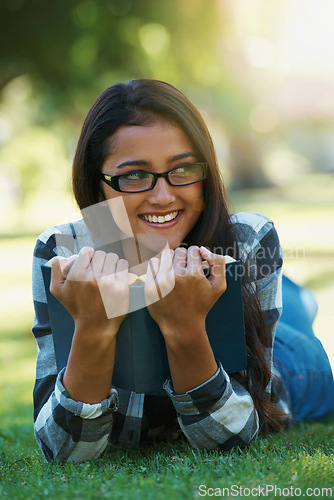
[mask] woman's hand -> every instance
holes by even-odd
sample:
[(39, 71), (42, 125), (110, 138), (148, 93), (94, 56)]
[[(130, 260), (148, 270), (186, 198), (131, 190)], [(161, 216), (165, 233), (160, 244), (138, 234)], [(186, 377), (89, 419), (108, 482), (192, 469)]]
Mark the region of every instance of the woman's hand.
[[(192, 246), (187, 250), (183, 248), (177, 248), (174, 252), (170, 250), (163, 250), (161, 260), (154, 258), (149, 261), (145, 290), (146, 300), (150, 314), (159, 325), (164, 337), (177, 335), (179, 341), (187, 341), (191, 335), (192, 327), (205, 324), (205, 319), (210, 309), (226, 289), (225, 260), (223, 256), (215, 254), (203, 247)], [(202, 257), (208, 262), (210, 269), (210, 275), (207, 279), (203, 271)], [(183, 340), (178, 334), (182, 329)]]
[(57, 257), (50, 261), (52, 268), (50, 291), (66, 308), (73, 317), (76, 327), (92, 328), (98, 331), (111, 331), (116, 333), (128, 310), (129, 303), (128, 266), (127, 261), (118, 258), (116, 254), (97, 251), (89, 247), (84, 247), (79, 254), (66, 259)]
[[(183, 393), (199, 386), (213, 376), (217, 369), (217, 365), (208, 338), (205, 327), (205, 318), (213, 305), (226, 289), (225, 266), (224, 257), (212, 253), (203, 247), (192, 246), (187, 250), (179, 247), (175, 251), (163, 250), (161, 260), (154, 258), (149, 261), (148, 271), (145, 286), (145, 296), (150, 314), (158, 324), (165, 340), (168, 358), (175, 393)], [(202, 265), (202, 257), (208, 262), (210, 269), (210, 277), (206, 278)]]
[(69, 393), (74, 400), (92, 404), (97, 403), (109, 396), (114, 365), (117, 332), (128, 310), (129, 304), (128, 263), (112, 253), (107, 254), (102, 251), (95, 251), (91, 248), (85, 246), (78, 255), (66, 259), (57, 257), (50, 261), (52, 268), (50, 291), (66, 308), (73, 317), (75, 324), (75, 329), (68, 361), (63, 378), (63, 383)]

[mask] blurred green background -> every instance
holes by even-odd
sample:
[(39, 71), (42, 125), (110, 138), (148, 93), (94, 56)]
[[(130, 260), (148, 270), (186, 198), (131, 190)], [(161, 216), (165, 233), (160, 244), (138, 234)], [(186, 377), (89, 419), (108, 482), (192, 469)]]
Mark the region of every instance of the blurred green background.
[(231, 198), (231, 210), (252, 210), (265, 213), (275, 221), (285, 254), (284, 271), (292, 278), (314, 290), (320, 306), (315, 325), (316, 334), (322, 339), (333, 364), (334, 354), (334, 141), (334, 32), (332, 28), (334, 5), (331, 0), (242, 0), (49, 0), (1, 0), (0, 9), (0, 250), (0, 371), (1, 426), (20, 417), (13, 409), (26, 407), (26, 424), (30, 430), (31, 391), (33, 383), (36, 348), (30, 332), (33, 316), (30, 286), (32, 254), (35, 240), (41, 231), (64, 220), (76, 211), (70, 188), (70, 167), (81, 124), (92, 102), (105, 87), (118, 81), (136, 77), (151, 77), (168, 81), (182, 90), (199, 108), (206, 120), (215, 142), (220, 164)]

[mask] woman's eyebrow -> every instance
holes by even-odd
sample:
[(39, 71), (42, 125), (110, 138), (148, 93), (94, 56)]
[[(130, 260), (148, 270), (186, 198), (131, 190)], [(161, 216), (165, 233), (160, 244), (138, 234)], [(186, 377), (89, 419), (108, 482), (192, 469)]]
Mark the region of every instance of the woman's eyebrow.
[[(116, 167), (117, 169), (120, 168), (127, 166), (142, 167), (142, 166), (147, 167), (151, 166), (151, 162), (150, 162), (146, 160), (142, 160), (138, 159), (140, 160), (130, 160), (123, 162)], [(180, 160), (185, 159), (191, 157), (196, 159), (196, 157), (195, 153), (191, 152), (185, 152), (173, 156), (169, 158), (168, 157), (168, 162), (171, 162)]]
[(169, 161), (175, 161), (185, 159), (190, 157), (197, 158), (196, 154), (192, 152), (185, 152), (174, 156), (170, 158), (169, 157)]
[(117, 169), (120, 168), (127, 166), (150, 166), (150, 162), (149, 162), (145, 160), (128, 160), (130, 161), (126, 161), (116, 166)]

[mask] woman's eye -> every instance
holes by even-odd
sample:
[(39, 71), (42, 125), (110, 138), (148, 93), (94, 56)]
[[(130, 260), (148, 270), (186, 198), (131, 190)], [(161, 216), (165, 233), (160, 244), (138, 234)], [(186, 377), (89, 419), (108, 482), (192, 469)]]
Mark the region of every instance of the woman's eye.
[(183, 175), (187, 173), (187, 166), (185, 165), (181, 165), (183, 166), (176, 167), (171, 173), (171, 175)]
[(127, 180), (140, 180), (146, 177), (146, 173), (144, 172), (131, 172), (125, 176)]
[(192, 164), (188, 164), (190, 165), (182, 165), (178, 167), (177, 167), (173, 170), (172, 174), (179, 175), (186, 175), (192, 172)]

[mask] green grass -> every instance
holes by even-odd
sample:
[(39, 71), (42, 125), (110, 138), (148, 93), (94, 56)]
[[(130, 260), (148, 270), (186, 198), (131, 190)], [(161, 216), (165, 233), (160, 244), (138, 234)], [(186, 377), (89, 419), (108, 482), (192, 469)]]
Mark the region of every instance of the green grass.
[[(49, 497), (69, 499), (76, 498), (176, 498), (197, 498), (199, 485), (217, 488), (255, 488), (259, 486), (274, 485), (278, 488), (299, 488), (304, 492), (309, 488), (333, 487), (333, 497), (334, 491), (333, 468), (334, 464), (334, 422), (323, 423), (302, 424), (293, 427), (283, 435), (276, 435), (270, 438), (260, 438), (245, 451), (235, 450), (224, 454), (217, 451), (201, 452), (191, 450), (185, 442), (181, 442), (176, 445), (160, 444), (134, 451), (107, 450), (101, 459), (82, 464), (47, 464), (34, 443), (30, 427), (26, 423), (16, 424), (16, 433), (14, 427), (2, 431), (0, 437), (1, 448), (0, 459), (0, 498), (28, 499)], [(23, 413), (27, 412), (28, 408), (24, 406)]]
[[(332, 488), (332, 499), (334, 496), (334, 420), (323, 423), (303, 423), (295, 425), (283, 434), (278, 434), (268, 438), (261, 437), (245, 451), (235, 450), (228, 453), (193, 451), (184, 440), (175, 445), (162, 443), (135, 451), (107, 450), (101, 458), (87, 463), (59, 465), (46, 463), (34, 439), (32, 423), (32, 391), (34, 382), (36, 347), (30, 332), (33, 314), (31, 305), (30, 272), (34, 237), (0, 239), (0, 250), (2, 257), (0, 264), (0, 471), (0, 499), (70, 499), (93, 498), (132, 499), (199, 498), (199, 486), (204, 485), (209, 488), (230, 488), (230, 496), (225, 492), (225, 498), (253, 497), (240, 488), (253, 488), (274, 485), (286, 493), (294, 487), (295, 496), (306, 494), (307, 488)], [(326, 245), (313, 248), (310, 242), (310, 234), (304, 230), (291, 231), (291, 223), (296, 220), (298, 230), (306, 221), (317, 222), (316, 231), (328, 231), (328, 221), (334, 220), (334, 208), (331, 195), (334, 187), (329, 178), (319, 180), (323, 192), (320, 197), (316, 178), (306, 180), (305, 192), (298, 182), (293, 189), (237, 193), (234, 197), (235, 209), (254, 210), (268, 214), (274, 220), (281, 235), (281, 241), (286, 250), (300, 248), (305, 250), (304, 254), (286, 253), (285, 271), (317, 292), (322, 301), (319, 313), (320, 334), (333, 331), (332, 300), (326, 291), (334, 288), (334, 246), (329, 239)], [(311, 188), (318, 194), (312, 207), (307, 201)], [(325, 493), (315, 489), (315, 494), (308, 498), (325, 498)], [(266, 498), (274, 498), (271, 492)]]
[(46, 497), (67, 499), (92, 498), (111, 498), (115, 499), (132, 498), (140, 499), (187, 498), (199, 498), (199, 486), (204, 485), (208, 488), (230, 488), (232, 492), (239, 488), (255, 488), (259, 486), (273, 485), (279, 488), (299, 488), (304, 494), (308, 488), (332, 487), (334, 496), (333, 468), (334, 464), (334, 422), (326, 423), (301, 424), (292, 428), (284, 435), (277, 435), (271, 438), (260, 438), (245, 451), (235, 450), (224, 454), (217, 451), (201, 452), (192, 450), (184, 441), (177, 445), (161, 444), (135, 451), (107, 450), (102, 458), (81, 464), (67, 464), (63, 465), (46, 463), (37, 449), (26, 426), (20, 426), (17, 430), (22, 432), (22, 438), (17, 441), (15, 435), (5, 431), (0, 438), (2, 452), (0, 456), (0, 473), (2, 477), (0, 488), (1, 498), (30, 499), (41, 499)]
[(235, 450), (224, 454), (217, 451), (205, 452), (193, 451), (184, 440), (175, 445), (161, 443), (135, 451), (107, 450), (101, 458), (84, 464), (48, 464), (36, 444), (32, 428), (32, 391), (34, 376), (35, 343), (29, 331), (31, 316), (29, 311), (16, 317), (16, 321), (10, 321), (8, 315), (1, 324), (0, 335), (1, 350), (0, 355), (0, 498), (21, 499), (43, 499), (48, 497), (52, 499), (111, 498), (159, 499), (170, 498), (199, 498), (199, 485), (216, 488), (228, 488), (235, 493), (240, 488), (255, 488), (259, 486), (274, 485), (278, 488), (299, 488), (303, 493), (308, 488), (334, 487), (334, 421), (323, 423), (304, 423), (294, 426), (284, 433), (267, 438), (260, 438), (245, 451)]

